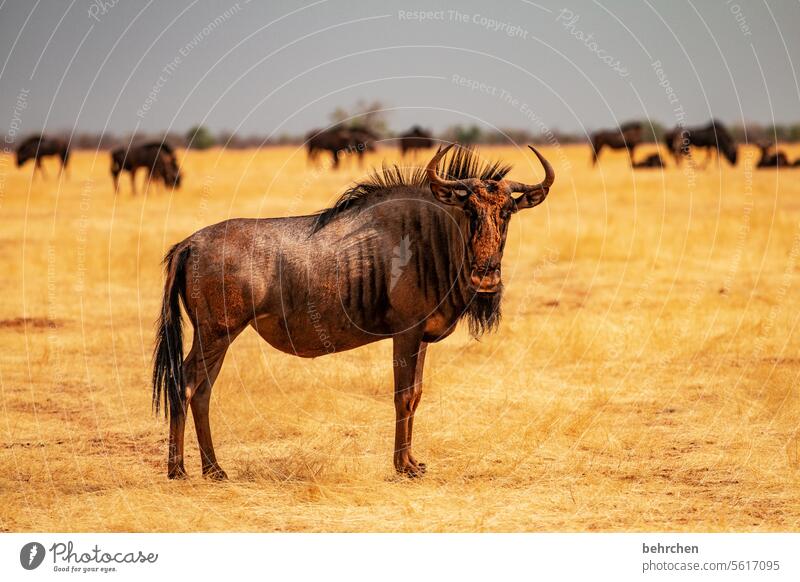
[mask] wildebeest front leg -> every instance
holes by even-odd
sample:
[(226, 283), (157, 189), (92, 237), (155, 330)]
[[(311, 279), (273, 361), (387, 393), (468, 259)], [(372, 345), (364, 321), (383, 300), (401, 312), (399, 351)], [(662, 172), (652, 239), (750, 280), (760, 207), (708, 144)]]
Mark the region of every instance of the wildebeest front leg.
[(708, 148), (706, 151), (706, 156), (703, 164), (701, 168), (701, 169), (705, 169), (708, 165), (711, 160), (713, 153), (713, 148)]
[[(411, 415), (408, 421), (408, 439), (410, 444), (413, 434), (413, 428), (415, 413), (421, 399), (423, 388), (423, 376), (426, 352), (427, 348), (427, 342), (423, 342), (420, 347), (417, 358), (415, 373), (414, 386), (415, 396), (412, 404)], [(426, 470), (426, 464), (417, 461), (411, 450), (409, 448), (409, 459), (413, 465), (415, 465), (424, 473)]]
[(47, 177), (41, 158), (36, 158), (34, 172), (35, 175), (35, 170), (38, 169), (42, 177), (42, 178), (46, 179)]
[(417, 330), (412, 330), (404, 334), (395, 336), (393, 353), (395, 390), (394, 399), (396, 411), (396, 423), (394, 461), (395, 468), (399, 473), (414, 477), (419, 476), (425, 471), (414, 460), (411, 450), (411, 433), (415, 404), (418, 403), (421, 387), (417, 385), (417, 365), (422, 344), (421, 332)]

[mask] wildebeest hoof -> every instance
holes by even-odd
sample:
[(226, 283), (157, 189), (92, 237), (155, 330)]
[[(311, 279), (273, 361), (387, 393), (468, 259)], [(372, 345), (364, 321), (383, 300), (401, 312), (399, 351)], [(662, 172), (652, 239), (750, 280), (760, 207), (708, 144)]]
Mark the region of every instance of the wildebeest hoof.
[(396, 467), (397, 472), (410, 478), (416, 478), (421, 477), (425, 474), (426, 470), (426, 466), (424, 463), (416, 464), (409, 463), (404, 465)]
[(207, 469), (204, 469), (203, 473), (206, 478), (216, 481), (223, 481), (228, 480), (228, 477), (224, 470), (219, 467), (211, 467)]
[(183, 466), (176, 466), (176, 467), (168, 469), (168, 479), (174, 480), (175, 479), (188, 479), (188, 474)]

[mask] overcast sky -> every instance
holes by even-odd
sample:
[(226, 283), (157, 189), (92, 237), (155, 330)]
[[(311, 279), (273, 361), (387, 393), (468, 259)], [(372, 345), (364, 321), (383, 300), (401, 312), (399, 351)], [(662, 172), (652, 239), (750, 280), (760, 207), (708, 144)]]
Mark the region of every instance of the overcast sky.
[(0, 135), (15, 123), (21, 133), (68, 130), (115, 133), (181, 131), (200, 122), (212, 129), (262, 134), (299, 133), (327, 124), (333, 108), (353, 106), (359, 99), (380, 100), (390, 109), (389, 124), (398, 131), (417, 123), (438, 130), (456, 123), (583, 132), (633, 118), (650, 117), (672, 127), (681, 118), (688, 124), (704, 123), (712, 116), (730, 123), (755, 122), (766, 124), (800, 121), (800, 92), (794, 62), (800, 63), (800, 3), (796, 0), (761, 2), (657, 0), (547, 1), (510, 0), (506, 2), (413, 0), (357, 2), (336, 0), (309, 2), (212, 1), (40, 0), (23, 2), (4, 1), (0, 8), (0, 107)]

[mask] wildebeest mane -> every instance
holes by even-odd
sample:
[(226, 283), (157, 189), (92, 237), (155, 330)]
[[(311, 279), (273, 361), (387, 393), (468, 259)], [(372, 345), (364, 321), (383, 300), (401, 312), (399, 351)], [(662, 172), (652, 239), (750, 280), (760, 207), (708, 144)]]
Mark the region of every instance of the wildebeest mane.
[(39, 134), (30, 136), (20, 143), (17, 150), (21, 150), (24, 148), (29, 147), (42, 141), (43, 136)]
[(165, 141), (150, 141), (152, 142), (147, 142), (141, 145), (142, 148), (159, 148), (171, 155), (174, 154), (174, 150), (170, 144)]
[(620, 131), (623, 132), (633, 130), (642, 130), (642, 123), (638, 121), (633, 121), (631, 122), (627, 122), (620, 125)]
[[(424, 167), (389, 165), (384, 164), (380, 169), (373, 169), (372, 173), (364, 180), (356, 183), (345, 191), (331, 207), (318, 212), (311, 234), (315, 233), (340, 216), (349, 212), (356, 212), (367, 207), (381, 194), (398, 187), (425, 187), (428, 183)], [(513, 166), (497, 161), (482, 160), (475, 150), (469, 147), (458, 147), (453, 155), (446, 160), (444, 177), (451, 180), (475, 178), (483, 180), (502, 180), (510, 171)]]

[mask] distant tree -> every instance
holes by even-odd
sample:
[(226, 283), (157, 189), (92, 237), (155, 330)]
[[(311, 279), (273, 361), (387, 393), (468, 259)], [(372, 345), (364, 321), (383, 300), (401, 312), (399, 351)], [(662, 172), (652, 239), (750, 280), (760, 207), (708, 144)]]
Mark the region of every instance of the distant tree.
[(476, 125), (472, 125), (468, 127), (458, 127), (456, 134), (457, 142), (465, 144), (473, 144), (481, 142), (483, 138), (483, 131)]
[(192, 149), (204, 150), (214, 146), (215, 144), (215, 140), (211, 132), (205, 126), (194, 126), (187, 132), (186, 136), (187, 146)]
[(366, 130), (378, 136), (383, 136), (389, 133), (388, 126), (386, 108), (384, 103), (377, 100), (370, 103), (360, 99), (354, 107), (348, 110), (342, 107), (336, 108), (329, 116), (333, 124), (352, 129), (357, 129)]
[(337, 124), (346, 124), (351, 115), (348, 110), (340, 106), (335, 109), (329, 116), (332, 123)]
[(789, 142), (793, 142), (800, 141), (800, 124), (778, 124), (766, 129), (770, 139), (774, 139), (776, 136), (778, 141)]

